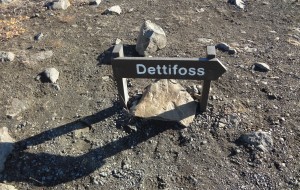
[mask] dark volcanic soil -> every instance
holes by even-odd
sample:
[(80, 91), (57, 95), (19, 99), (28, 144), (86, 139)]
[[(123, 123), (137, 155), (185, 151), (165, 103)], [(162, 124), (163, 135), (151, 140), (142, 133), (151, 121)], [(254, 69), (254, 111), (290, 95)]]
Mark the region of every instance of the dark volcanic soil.
[[(13, 51), (17, 57), (13, 62), (0, 63), (1, 96), (0, 101), (0, 127), (7, 127), (16, 141), (15, 149), (8, 158), (4, 172), (0, 176), (0, 182), (13, 185), (19, 189), (184, 189), (300, 189), (300, 179), (300, 60), (300, 2), (292, 0), (247, 1), (245, 10), (241, 10), (223, 0), (125, 0), (103, 1), (98, 8), (90, 5), (82, 0), (73, 0), (72, 5), (66, 10), (47, 10), (41, 0), (18, 1), (8, 6), (0, 5), (1, 20), (29, 16), (18, 25), (26, 29), (24, 33), (8, 40), (1, 38), (1, 51)], [(111, 66), (105, 58), (113, 46), (113, 42), (119, 37), (126, 46), (126, 52), (132, 56), (141, 24), (148, 19), (162, 27), (167, 34), (168, 46), (152, 56), (163, 57), (205, 57), (205, 47), (223, 42), (228, 43), (239, 52), (234, 56), (225, 52), (217, 51), (217, 57), (229, 69), (219, 80), (212, 82), (212, 89), (207, 112), (197, 115), (191, 126), (184, 128), (170, 122), (147, 121), (130, 117), (122, 107), (118, 99)], [(268, 151), (264, 153), (254, 148), (241, 145), (235, 141), (243, 134), (256, 130), (270, 131), (275, 145)], [(55, 67), (61, 73), (58, 82), (61, 89), (57, 90), (53, 85), (35, 80), (36, 75), (48, 67)], [(26, 105), (26, 109), (13, 118), (8, 118), (6, 114), (15, 99)], [(149, 84), (150, 80), (141, 80), (131, 79), (130, 93), (135, 94)], [(120, 5), (123, 11), (121, 15), (103, 15), (104, 10), (112, 5)], [(252, 71), (252, 65), (256, 62), (264, 62), (270, 66), (271, 71), (265, 72)], [(34, 60), (34, 54), (46, 50), (53, 50), (53, 57), (42, 60)], [(201, 81), (179, 81), (184, 87), (201, 84)], [(41, 32), (45, 35), (38, 41), (34, 41), (34, 36)], [(202, 38), (211, 39), (211, 42), (203, 42)]]

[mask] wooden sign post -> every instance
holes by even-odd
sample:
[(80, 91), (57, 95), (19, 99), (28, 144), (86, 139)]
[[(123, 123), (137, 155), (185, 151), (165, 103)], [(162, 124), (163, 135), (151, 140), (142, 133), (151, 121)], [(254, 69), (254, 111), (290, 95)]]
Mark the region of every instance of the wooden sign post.
[(201, 112), (207, 111), (206, 110), (209, 94), (211, 80), (217, 80), (220, 76), (226, 72), (226, 68), (216, 57), (215, 46), (207, 46), (207, 58), (179, 58), (139, 57), (124, 57), (123, 46), (119, 44), (114, 47), (112, 54), (112, 66), (114, 75), (117, 85), (119, 96), (123, 104), (127, 107), (127, 103), (129, 99), (127, 87), (127, 78), (142, 78), (165, 79), (179, 79), (202, 80), (204, 81), (203, 84), (202, 92), (200, 104), (200, 108)]

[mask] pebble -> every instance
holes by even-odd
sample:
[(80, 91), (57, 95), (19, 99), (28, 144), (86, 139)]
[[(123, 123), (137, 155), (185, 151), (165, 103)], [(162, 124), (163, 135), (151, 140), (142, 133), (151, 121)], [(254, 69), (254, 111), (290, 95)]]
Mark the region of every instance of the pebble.
[(257, 48), (252, 48), (248, 46), (246, 46), (245, 48), (244, 46), (244, 51), (248, 53), (250, 53), (257, 52)]
[(70, 4), (69, 0), (57, 0), (59, 1), (54, 1), (52, 5), (52, 9), (62, 10), (66, 10), (71, 4)]
[(109, 81), (110, 77), (108, 76), (103, 76), (102, 79), (104, 81)]
[(217, 49), (224, 51), (229, 51), (230, 47), (227, 43), (222, 43), (224, 42), (220, 43), (216, 45), (216, 49)]
[(44, 36), (45, 35), (41, 32), (39, 33), (34, 36), (34, 40), (37, 41), (41, 40)]
[(99, 5), (101, 2), (101, 0), (90, 0), (89, 3), (91, 5)]
[(228, 3), (232, 4), (237, 6), (238, 8), (243, 9), (245, 8), (245, 4), (243, 0), (228, 0)]
[(39, 74), (40, 76), (41, 81), (43, 82), (47, 82), (56, 83), (56, 81), (57, 81), (59, 77), (59, 73), (57, 69), (53, 68), (49, 68), (45, 69), (42, 73)]
[(266, 72), (270, 71), (270, 66), (268, 64), (260, 62), (258, 62), (253, 65), (253, 70), (262, 72)]
[(198, 42), (204, 45), (208, 45), (214, 42), (212, 41), (214, 40), (207, 38), (198, 38), (197, 41)]
[(10, 62), (14, 60), (15, 58), (15, 54), (11, 52), (1, 51), (0, 52), (0, 61), (3, 62), (9, 61)]
[(105, 14), (115, 15), (113, 14), (117, 15), (120, 15), (122, 11), (120, 6), (118, 5), (114, 5), (116, 6), (113, 6), (109, 8), (105, 11)]

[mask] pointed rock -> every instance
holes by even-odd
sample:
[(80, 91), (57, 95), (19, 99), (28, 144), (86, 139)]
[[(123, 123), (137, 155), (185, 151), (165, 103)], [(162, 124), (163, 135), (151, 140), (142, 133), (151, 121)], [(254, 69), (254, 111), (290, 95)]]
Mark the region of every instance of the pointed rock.
[(166, 46), (167, 40), (166, 35), (162, 28), (149, 20), (146, 20), (141, 27), (139, 35), (137, 39), (136, 50), (139, 54), (143, 56), (147, 56), (155, 52), (160, 49), (164, 48)]
[(131, 109), (132, 114), (137, 117), (158, 119), (159, 120), (171, 121), (175, 121), (187, 127), (193, 120), (196, 113), (197, 104), (190, 95), (180, 84), (173, 80), (168, 80), (164, 79), (155, 82), (147, 87), (141, 99), (138, 104)]

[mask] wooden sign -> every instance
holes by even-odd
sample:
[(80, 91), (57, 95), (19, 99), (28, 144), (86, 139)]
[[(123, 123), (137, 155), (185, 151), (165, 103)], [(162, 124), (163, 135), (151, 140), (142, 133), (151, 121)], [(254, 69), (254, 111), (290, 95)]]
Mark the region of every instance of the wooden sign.
[(208, 100), (211, 80), (217, 80), (220, 76), (226, 72), (226, 68), (216, 57), (215, 46), (207, 46), (207, 58), (171, 58), (133, 57), (124, 57), (123, 46), (121, 45), (116, 45), (113, 50), (112, 66), (115, 79), (118, 87), (118, 91), (120, 98), (123, 102), (124, 106), (126, 106), (129, 99), (127, 87), (127, 82), (126, 78), (142, 78), (165, 79), (179, 79), (200, 80), (204, 80), (202, 93), (201, 97), (200, 108), (201, 111), (206, 111), (207, 104)]

